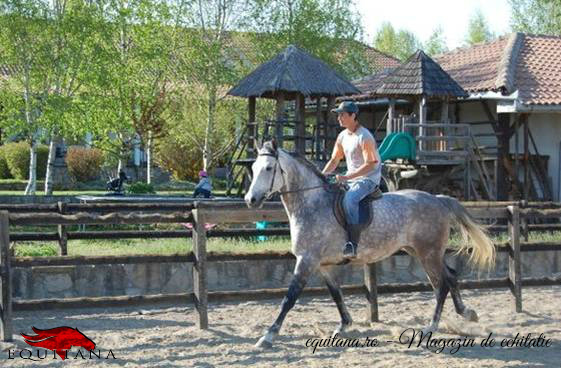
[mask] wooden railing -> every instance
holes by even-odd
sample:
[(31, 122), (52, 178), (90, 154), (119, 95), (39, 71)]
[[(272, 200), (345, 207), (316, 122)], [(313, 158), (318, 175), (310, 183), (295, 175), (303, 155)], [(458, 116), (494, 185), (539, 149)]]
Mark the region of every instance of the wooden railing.
[[(277, 289), (223, 292), (209, 292), (207, 288), (207, 262), (249, 259), (295, 259), (290, 253), (275, 253), (242, 255), (209, 253), (205, 242), (212, 232), (205, 228), (204, 223), (249, 223), (257, 221), (284, 222), (288, 220), (281, 203), (265, 203), (261, 209), (249, 209), (242, 203), (225, 203), (199, 202), (191, 205), (189, 210), (177, 212), (173, 204), (157, 205), (168, 206), (169, 213), (140, 213), (136, 212), (101, 214), (93, 212), (61, 213), (47, 205), (41, 208), (51, 212), (22, 213), (23, 206), (12, 212), (0, 211), (0, 273), (1, 279), (0, 298), (2, 338), (6, 341), (12, 340), (12, 308), (29, 309), (50, 307), (104, 305), (121, 305), (133, 302), (151, 302), (159, 300), (175, 300), (192, 301), (198, 313), (199, 328), (208, 329), (208, 315), (207, 308), (209, 300), (222, 300), (259, 299), (283, 296), (287, 289)], [(151, 262), (193, 262), (193, 293), (152, 296), (129, 296), (94, 298), (80, 298), (56, 300), (12, 301), (12, 267), (22, 267), (122, 263), (146, 263)], [(16, 225), (38, 225), (107, 224), (176, 223), (191, 220), (195, 225), (192, 233), (193, 251), (185, 255), (156, 256), (80, 257), (11, 257), (10, 252), (10, 227)], [(559, 243), (524, 243), (520, 241), (521, 230), (529, 218), (561, 218), (561, 204), (538, 205), (532, 208), (521, 208), (517, 203), (507, 202), (464, 203), (471, 215), (481, 219), (505, 219), (510, 240), (496, 250), (508, 253), (508, 276), (503, 279), (497, 279), (460, 282), (461, 288), (509, 287), (514, 298), (516, 311), (520, 312), (522, 308), (522, 285), (559, 284), (561, 280), (547, 278), (522, 280), (521, 252), (552, 250), (561, 250)], [(343, 287), (343, 291), (365, 293), (368, 301), (368, 314), (371, 321), (378, 321), (377, 296), (379, 292), (405, 292), (431, 290), (431, 286), (427, 283), (377, 285), (375, 264), (364, 265), (364, 284)], [(327, 292), (325, 288), (308, 288), (308, 295), (322, 294)], [(82, 208), (77, 205), (67, 205), (67, 210)], [(97, 204), (99, 209), (116, 204)]]

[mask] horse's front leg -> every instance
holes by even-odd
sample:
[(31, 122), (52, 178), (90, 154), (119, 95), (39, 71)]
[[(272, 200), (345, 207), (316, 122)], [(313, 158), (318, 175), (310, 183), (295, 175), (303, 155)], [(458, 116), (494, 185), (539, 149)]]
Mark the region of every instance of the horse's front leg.
[(281, 310), (276, 320), (269, 328), (264, 336), (256, 343), (256, 347), (268, 348), (272, 347), (273, 340), (278, 334), (285, 318), (289, 311), (294, 305), (306, 284), (314, 268), (313, 264), (311, 261), (301, 257), (297, 257), (297, 261), (292, 279), (287, 293), (282, 302)]

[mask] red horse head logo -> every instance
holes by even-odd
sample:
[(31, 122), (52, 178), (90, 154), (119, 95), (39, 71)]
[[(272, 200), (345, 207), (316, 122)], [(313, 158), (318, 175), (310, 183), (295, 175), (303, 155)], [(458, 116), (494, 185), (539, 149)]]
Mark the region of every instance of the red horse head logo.
[(95, 349), (95, 343), (76, 328), (76, 329), (64, 326), (50, 329), (43, 330), (32, 327), (32, 330), (38, 335), (31, 336), (20, 333), (24, 338), (26, 343), (32, 346), (39, 347), (55, 351), (64, 360), (66, 356), (65, 350), (70, 350), (71, 346), (82, 347), (90, 351)]

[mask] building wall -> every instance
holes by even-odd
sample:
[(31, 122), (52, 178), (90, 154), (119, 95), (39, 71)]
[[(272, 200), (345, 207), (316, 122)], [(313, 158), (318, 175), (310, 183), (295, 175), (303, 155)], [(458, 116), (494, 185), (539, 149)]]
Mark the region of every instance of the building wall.
[[(548, 173), (553, 193), (554, 200), (561, 201), (560, 171), (561, 129), (561, 114), (545, 113), (534, 113), (529, 116), (529, 128), (535, 140), (540, 155), (546, 155), (549, 157), (548, 162)], [(482, 106), (482, 104), (478, 101), (461, 104), (459, 120), (462, 123), (472, 121), (484, 121), (488, 119)], [(472, 125), (471, 130), (472, 134), (483, 133), (495, 133), (490, 125)], [(495, 145), (497, 139), (490, 137), (477, 138), (482, 145)], [(518, 152), (523, 153), (524, 144), (523, 135), (523, 129), (521, 124), (519, 131), (519, 143)], [(510, 140), (510, 153), (515, 153), (515, 139), (513, 135)], [(492, 101), (488, 101), (491, 111), (496, 112), (496, 104)], [(530, 154), (535, 153), (530, 142)], [(511, 123), (514, 118), (514, 113), (511, 116)]]
[[(529, 115), (529, 129), (533, 136), (540, 155), (545, 155), (549, 156), (548, 163), (548, 172), (553, 193), (553, 198), (557, 201), (561, 200), (561, 189), (559, 184), (560, 174), (560, 168), (561, 132), (561, 114), (545, 113), (534, 113)], [(524, 145), (523, 134), (523, 128), (521, 127), (519, 133), (519, 152), (523, 152)], [(514, 136), (510, 141), (511, 147), (511, 152), (515, 151)], [(531, 142), (529, 142), (530, 151), (531, 155), (535, 153), (532, 146)]]
[[(483, 121), (487, 121), (489, 120), (480, 101), (472, 101), (474, 102), (461, 103), (459, 111), (459, 119), (455, 119), (461, 123)], [(490, 124), (486, 124), (484, 125), (471, 125), (471, 134), (494, 134), (494, 130)], [(496, 137), (478, 137), (477, 139), (480, 145), (491, 146), (495, 146), (497, 143)], [(492, 101), (488, 102), (491, 111), (496, 112), (496, 104)]]

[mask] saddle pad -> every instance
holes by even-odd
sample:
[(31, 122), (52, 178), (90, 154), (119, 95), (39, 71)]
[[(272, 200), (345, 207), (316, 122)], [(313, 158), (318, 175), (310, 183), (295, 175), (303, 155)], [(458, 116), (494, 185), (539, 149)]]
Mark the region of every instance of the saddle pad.
[[(359, 202), (359, 224), (365, 227), (369, 226), (372, 220), (372, 210), (371, 201), (381, 198), (383, 194), (378, 187), (372, 193), (368, 195)], [(346, 229), (347, 222), (343, 206), (343, 202), (344, 196), (346, 192), (341, 189), (336, 194), (333, 208), (334, 210), (334, 214), (338, 221), (341, 226)]]

